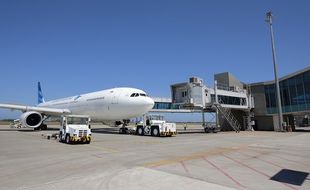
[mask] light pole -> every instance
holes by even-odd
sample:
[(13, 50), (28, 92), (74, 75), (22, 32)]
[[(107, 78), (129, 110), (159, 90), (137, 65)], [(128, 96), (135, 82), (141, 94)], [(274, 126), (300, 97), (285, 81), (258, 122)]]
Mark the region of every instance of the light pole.
[(271, 38), (272, 48), (273, 59), (274, 73), (275, 78), (276, 92), (277, 100), (278, 114), (279, 130), (282, 131), (283, 131), (283, 120), (282, 111), (281, 100), (279, 84), (277, 67), (276, 60), (276, 54), (275, 50), (274, 39), (272, 23), (272, 16), (273, 16), (271, 11), (270, 11), (266, 13), (266, 22), (269, 23), (270, 29)]

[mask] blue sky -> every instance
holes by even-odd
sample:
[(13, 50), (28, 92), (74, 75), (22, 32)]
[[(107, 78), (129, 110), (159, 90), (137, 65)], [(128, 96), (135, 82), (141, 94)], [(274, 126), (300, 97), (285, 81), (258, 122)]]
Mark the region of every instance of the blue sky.
[[(272, 10), (275, 16), (274, 25), (279, 72), (282, 76), (309, 66), (310, 54), (310, 2), (306, 0), (293, 1), (283, 0), (218, 0), (214, 1), (204, 0), (122, 0), (99, 1), (91, 0), (18, 0), (0, 0), (0, 62), (1, 66), (0, 83), (0, 103), (36, 104), (37, 99), (36, 84), (40, 80), (46, 100), (114, 87), (129, 86), (143, 89), (152, 96), (170, 97), (170, 84), (186, 81), (191, 76), (198, 76), (204, 79), (208, 85), (212, 85), (214, 73), (229, 71), (242, 81), (248, 83), (269, 80), (273, 79), (272, 57), (268, 25), (264, 22), (265, 14), (268, 10)], [(4, 110), (0, 110), (0, 118), (15, 117), (17, 113)]]

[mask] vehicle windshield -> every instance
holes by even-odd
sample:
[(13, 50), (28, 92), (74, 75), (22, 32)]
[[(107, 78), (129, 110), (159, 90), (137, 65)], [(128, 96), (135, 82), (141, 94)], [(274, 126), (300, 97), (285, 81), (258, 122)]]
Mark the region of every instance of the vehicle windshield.
[(160, 115), (150, 115), (149, 118), (151, 120), (164, 120), (164, 117)]
[(73, 124), (84, 125), (88, 125), (88, 118), (71, 117), (68, 117), (67, 120), (67, 124)]

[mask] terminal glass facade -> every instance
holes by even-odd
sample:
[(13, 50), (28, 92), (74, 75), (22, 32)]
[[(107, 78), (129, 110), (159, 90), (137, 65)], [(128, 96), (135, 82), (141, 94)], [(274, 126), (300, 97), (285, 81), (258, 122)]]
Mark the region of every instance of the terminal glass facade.
[[(282, 109), (283, 113), (302, 111), (310, 111), (310, 71), (305, 72), (293, 77), (280, 81), (280, 89)], [(265, 85), (265, 93), (267, 112), (269, 114), (273, 114), (277, 113), (276, 91), (275, 84)]]

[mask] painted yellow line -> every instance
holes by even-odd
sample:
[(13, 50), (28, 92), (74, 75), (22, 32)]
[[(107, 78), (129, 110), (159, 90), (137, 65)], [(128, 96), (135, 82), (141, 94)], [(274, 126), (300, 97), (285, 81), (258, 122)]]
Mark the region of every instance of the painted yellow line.
[(218, 155), (225, 153), (227, 153), (242, 149), (246, 148), (248, 146), (246, 145), (244, 146), (235, 147), (225, 148), (218, 148), (210, 150), (211, 151), (201, 152), (195, 153), (191, 155), (182, 157), (178, 157), (173, 159), (162, 160), (148, 163), (144, 164), (145, 167), (155, 167), (172, 164), (182, 162), (196, 159), (200, 159), (204, 157)]
[(161, 141), (153, 141), (149, 140), (151, 141), (134, 141), (135, 144), (159, 144), (164, 142)]
[(98, 146), (91, 145), (88, 147), (92, 147), (92, 148), (100, 150), (111, 153), (116, 153), (120, 152), (120, 151), (110, 148)]

